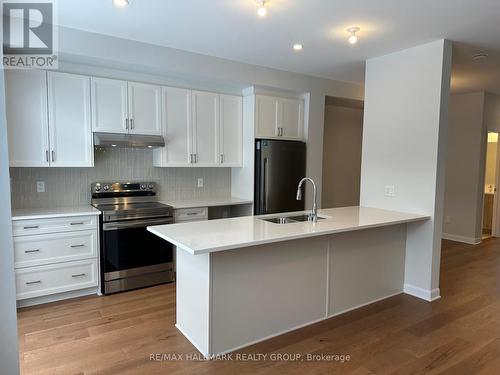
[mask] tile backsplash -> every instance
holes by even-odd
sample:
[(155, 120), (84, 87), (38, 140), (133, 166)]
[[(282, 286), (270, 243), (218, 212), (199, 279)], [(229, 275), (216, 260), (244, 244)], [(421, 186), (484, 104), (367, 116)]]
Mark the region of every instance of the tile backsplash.
[[(229, 168), (161, 168), (153, 167), (153, 151), (138, 149), (95, 149), (95, 168), (10, 168), (12, 195), (12, 207), (17, 208), (36, 208), (61, 206), (84, 205), (90, 203), (90, 186), (92, 182), (103, 181), (143, 180), (157, 182), (160, 200), (181, 200), (186, 199), (227, 197), (231, 195), (231, 172)], [(45, 181), (45, 193), (37, 193), (36, 181)], [(204, 178), (204, 188), (197, 188), (197, 178)]]

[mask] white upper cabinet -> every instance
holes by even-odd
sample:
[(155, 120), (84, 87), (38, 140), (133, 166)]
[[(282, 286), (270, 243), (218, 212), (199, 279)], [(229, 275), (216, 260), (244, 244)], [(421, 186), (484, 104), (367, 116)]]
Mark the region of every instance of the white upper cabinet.
[(161, 87), (156, 85), (103, 78), (96, 78), (92, 77), (92, 96), (93, 128), (93, 132), (124, 133), (154, 135), (161, 135)]
[(162, 134), (166, 143), (165, 147), (154, 150), (154, 165), (159, 167), (164, 166), (191, 166), (192, 144), (191, 109), (191, 91), (187, 89), (168, 87), (162, 87)]
[(90, 78), (82, 76), (63, 73), (34, 70), (16, 71), (6, 71), (6, 96), (9, 148), (10, 165), (18, 167), (93, 167), (93, 147), (91, 127), (90, 94)]
[(45, 167), (49, 165), (48, 117), (47, 112), (47, 90), (46, 71), (34, 70), (5, 70), (6, 109), (8, 132), (9, 156), (10, 167)]
[(128, 133), (128, 129), (127, 82), (125, 81), (103, 78), (98, 78), (92, 77), (92, 91), (91, 95), (92, 99), (92, 131), (97, 132), (122, 133)]
[(279, 109), (278, 126), (280, 138), (281, 137), (296, 139), (303, 139), (303, 101), (298, 99), (291, 99), (279, 98)]
[(256, 97), (256, 138), (270, 138), (278, 136), (278, 98), (266, 96), (258, 95)]
[(131, 134), (161, 135), (161, 87), (159, 86), (141, 83), (129, 82), (128, 85), (128, 101), (129, 129)]
[(275, 97), (260, 95), (256, 95), (256, 138), (286, 139), (293, 140), (303, 140), (303, 126), (304, 122), (303, 105), (303, 100), (297, 99)]
[(165, 139), (166, 147), (154, 150), (154, 165), (160, 167), (212, 167), (216, 166), (229, 167), (237, 167), (242, 165), (242, 98), (238, 96), (221, 95), (216, 93), (196, 91), (180, 88), (162, 87), (162, 134)]
[(193, 91), (192, 96), (193, 146), (192, 158), (197, 167), (219, 165), (219, 158), (218, 154), (219, 146), (219, 95), (214, 93), (207, 92)]
[(242, 97), (236, 96), (220, 95), (220, 128), (219, 132), (220, 136), (219, 140), (220, 150), (220, 159), (219, 161), (222, 166), (233, 167), (237, 167), (242, 165)]
[(93, 167), (93, 144), (91, 124), (90, 81), (89, 77), (71, 74), (54, 72), (48, 72), (48, 104), (50, 152), (50, 165), (60, 167)]

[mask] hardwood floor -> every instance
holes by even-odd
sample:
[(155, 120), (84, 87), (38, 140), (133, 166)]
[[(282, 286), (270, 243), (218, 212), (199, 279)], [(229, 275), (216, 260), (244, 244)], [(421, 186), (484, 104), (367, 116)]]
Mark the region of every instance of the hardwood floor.
[[(246, 361), (242, 360), (220, 361), (187, 360), (186, 355), (199, 354), (174, 326), (175, 318), (175, 290), (172, 284), (104, 297), (86, 297), (38, 307), (25, 308), (19, 311), (20, 358), (22, 374), (228, 374), (340, 374), (366, 375), (371, 374), (500, 374), (500, 240), (490, 239), (477, 246), (443, 241), (441, 275), (441, 299), (431, 304), (406, 295), (400, 295), (241, 350), (238, 354), (254, 355), (267, 354), (266, 360)], [(350, 355), (350, 361), (307, 361), (307, 353), (316, 355), (327, 354)], [(183, 360), (149, 360), (152, 353), (184, 355)], [(281, 361), (270, 356), (301, 354), (303, 361)]]

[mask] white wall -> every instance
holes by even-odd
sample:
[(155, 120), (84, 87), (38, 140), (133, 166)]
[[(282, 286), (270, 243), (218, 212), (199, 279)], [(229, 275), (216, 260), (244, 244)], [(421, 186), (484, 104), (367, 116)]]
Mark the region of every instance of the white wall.
[[(165, 84), (234, 93), (239, 90), (254, 85), (310, 94), (309, 106), (305, 111), (310, 115), (306, 118), (307, 148), (307, 174), (314, 179), (321, 188), (322, 164), (322, 153), (325, 95), (355, 99), (362, 99), (364, 91), (362, 86), (267, 68), (148, 44), (61, 27), (59, 31), (59, 48), (62, 61), (89, 65), (92, 71), (97, 65), (108, 69), (99, 69), (100, 75), (115, 76), (118, 70), (137, 73), (137, 80), (144, 74), (167, 77)], [(62, 62), (61, 67), (71, 67)]]
[(448, 129), (448, 146), (447, 150), (443, 234), (444, 238), (470, 243), (477, 243), (481, 241), (482, 209), (484, 182), (486, 135), (486, 125), (483, 120), (484, 104), (485, 96), (483, 92), (455, 95), (450, 96), (449, 124)]
[(325, 110), (325, 122), (323, 152), (323, 174), (322, 207), (336, 207), (355, 206), (359, 205), (360, 191), (362, 137), (363, 119), (363, 109), (343, 106), (326, 105)]
[[(17, 324), (15, 296), (14, 265), (12, 242), (11, 209), (10, 204), (10, 190), (8, 162), (8, 156), (7, 133), (5, 113), (4, 80), (3, 70), (0, 70), (0, 318), (0, 373), (5, 374), (19, 374)], [(2, 54), (0, 50), (0, 58)]]
[[(444, 173), (450, 73), (451, 69), (451, 42), (440, 40), (367, 61), (365, 85), (365, 103), (361, 179), (361, 205), (396, 210), (426, 214), (432, 217), (429, 221), (408, 225), (405, 266), (405, 292), (430, 300), (439, 297), (439, 275), (444, 184)], [(386, 185), (395, 185), (395, 197), (386, 197), (384, 189)]]

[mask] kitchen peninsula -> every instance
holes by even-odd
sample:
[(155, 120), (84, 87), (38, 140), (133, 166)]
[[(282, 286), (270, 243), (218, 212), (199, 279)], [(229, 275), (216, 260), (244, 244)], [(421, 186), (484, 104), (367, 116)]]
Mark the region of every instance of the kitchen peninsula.
[(428, 220), (429, 216), (362, 207), (347, 207), (318, 210), (319, 219), (316, 224), (308, 221), (279, 224), (265, 220), (279, 217), (305, 214), (304, 212), (245, 217), (148, 227), (149, 231), (177, 246), (177, 327), (203, 355), (208, 357), (229, 352), (403, 292), (405, 266), (406, 224)]

